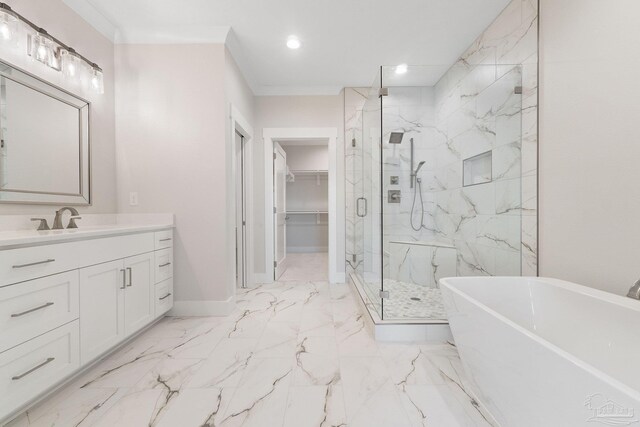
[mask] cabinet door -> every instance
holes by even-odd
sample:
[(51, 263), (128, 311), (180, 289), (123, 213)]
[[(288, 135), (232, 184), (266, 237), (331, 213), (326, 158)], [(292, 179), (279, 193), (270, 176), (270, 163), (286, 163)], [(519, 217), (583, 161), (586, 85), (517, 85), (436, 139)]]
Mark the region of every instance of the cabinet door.
[(125, 292), (124, 287), (125, 271), (123, 261), (118, 260), (81, 269), (80, 270), (80, 325), (81, 363), (85, 364), (117, 344), (125, 337), (124, 314), (124, 302)]
[(124, 259), (126, 274), (125, 307), (125, 331), (128, 336), (148, 324), (154, 319), (155, 310), (154, 287), (154, 268), (153, 264), (154, 256), (154, 252)]

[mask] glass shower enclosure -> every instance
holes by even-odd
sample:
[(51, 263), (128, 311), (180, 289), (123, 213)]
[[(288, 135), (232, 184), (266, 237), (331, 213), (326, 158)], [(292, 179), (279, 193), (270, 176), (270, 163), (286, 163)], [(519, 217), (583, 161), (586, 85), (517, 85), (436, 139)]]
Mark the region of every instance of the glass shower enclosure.
[(438, 323), (447, 323), (438, 283), (439, 278), (456, 276), (521, 275), (521, 225), (522, 71), (518, 65), (471, 65), (460, 62), (452, 67), (410, 66), (403, 72), (395, 67), (381, 67), (362, 110), (361, 142), (355, 150), (353, 185), (356, 211), (354, 222), (355, 256), (360, 260), (353, 269), (360, 292), (366, 295), (367, 305), (381, 320)]

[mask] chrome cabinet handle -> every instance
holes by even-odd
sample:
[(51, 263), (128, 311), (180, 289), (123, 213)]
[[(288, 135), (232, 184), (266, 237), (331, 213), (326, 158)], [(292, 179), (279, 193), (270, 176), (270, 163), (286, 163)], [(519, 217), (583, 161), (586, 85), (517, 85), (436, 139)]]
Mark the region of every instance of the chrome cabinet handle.
[(36, 366), (21, 374), (12, 377), (12, 380), (19, 380), (37, 370), (43, 367), (49, 363), (55, 360), (55, 358), (53, 357), (49, 357), (43, 362)]
[(54, 303), (52, 302), (48, 302), (40, 306), (27, 310), (23, 312), (12, 314), (11, 315), (12, 318), (20, 317), (27, 314), (43, 309), (50, 306), (54, 305)]
[(168, 293), (168, 294), (164, 296), (159, 298), (159, 300), (163, 300), (167, 298), (172, 295), (172, 293)]
[(132, 287), (132, 269), (131, 267), (127, 267), (126, 270), (128, 271), (129, 275), (129, 282), (127, 286), (128, 287)]
[(163, 238), (165, 239), (160, 239), (159, 242), (170, 241), (173, 239), (171, 238)]
[[(366, 198), (362, 197), (361, 197), (357, 199), (357, 209), (356, 209), (358, 218), (359, 217), (364, 217), (367, 215), (368, 211), (368, 202)], [(364, 201), (364, 212), (362, 215), (360, 212), (360, 201)]]
[(167, 263), (160, 264), (159, 267), (165, 267), (171, 265), (171, 262), (167, 262)]
[(47, 260), (30, 263), (18, 265), (13, 265), (12, 268), (17, 269), (22, 268), (39, 265), (48, 263), (55, 262), (55, 259), (47, 259)]
[(122, 287), (119, 288), (121, 289), (125, 289), (126, 285), (126, 270), (124, 269), (119, 270), (122, 272)]

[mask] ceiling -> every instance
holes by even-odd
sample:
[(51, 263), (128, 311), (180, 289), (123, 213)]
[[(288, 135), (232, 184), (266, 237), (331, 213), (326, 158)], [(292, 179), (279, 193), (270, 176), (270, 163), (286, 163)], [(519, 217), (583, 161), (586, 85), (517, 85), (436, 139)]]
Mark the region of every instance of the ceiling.
[[(508, 0), (191, 0), (62, 0), (97, 29), (116, 43), (226, 43), (256, 95), (311, 94), (337, 94), (342, 87), (359, 87), (372, 85), (378, 66), (399, 64), (430, 65), (436, 74), (445, 71), (507, 5)], [(299, 50), (290, 50), (285, 45), (288, 35), (297, 35), (303, 44)]]

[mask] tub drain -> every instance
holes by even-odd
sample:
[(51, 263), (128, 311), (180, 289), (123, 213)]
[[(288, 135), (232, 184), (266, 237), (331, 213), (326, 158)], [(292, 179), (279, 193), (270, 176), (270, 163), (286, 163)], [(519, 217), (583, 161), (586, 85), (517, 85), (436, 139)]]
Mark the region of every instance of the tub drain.
[(417, 297), (411, 297), (410, 299), (414, 301), (421, 301), (421, 299)]

